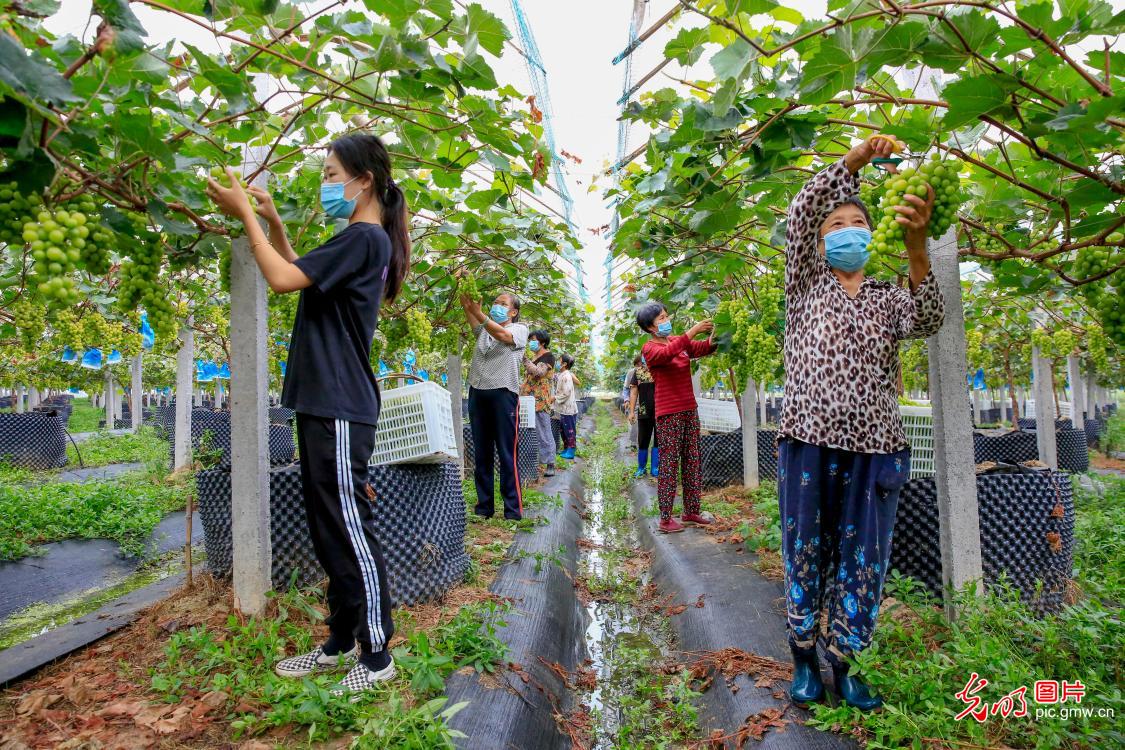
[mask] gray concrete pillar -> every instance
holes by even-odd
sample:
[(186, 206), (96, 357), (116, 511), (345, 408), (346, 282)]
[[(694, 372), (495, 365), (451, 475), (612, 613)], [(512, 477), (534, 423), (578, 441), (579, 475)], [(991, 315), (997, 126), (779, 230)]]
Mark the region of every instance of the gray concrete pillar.
[[(1034, 374), (1034, 389), (1036, 408), (1036, 428), (1039, 460), (1054, 470), (1058, 471), (1057, 448), (1055, 425), (1057, 414), (1053, 391), (1052, 363), (1050, 359), (1041, 355), (1037, 347), (1032, 347), (1032, 367)], [(1041, 321), (1036, 325), (1042, 325)]]
[(1097, 415), (1097, 404), (1098, 393), (1096, 377), (1091, 366), (1091, 371), (1087, 374), (1086, 385), (1086, 410), (1091, 419)]
[[(458, 354), (447, 355), (447, 386), (451, 399), (451, 410), (458, 455), (463, 459), (465, 454), (463, 422), (462, 367), (462, 357)], [(541, 456), (541, 463), (554, 463), (554, 456), (546, 457), (545, 462)], [(462, 460), (458, 464), (464, 474), (464, 461)], [(460, 341), (456, 351), (461, 351)]]
[(25, 413), (25, 403), (24, 398), (25, 386), (19, 385), (14, 390), (14, 395), (15, 405), (14, 409), (16, 413)]
[(759, 410), (757, 423), (761, 425), (768, 422), (767, 413), (767, 405), (766, 390), (764, 384), (759, 386), (759, 389), (756, 398)]
[(1071, 406), (1071, 417), (1074, 428), (1080, 430), (1084, 429), (1084, 420), (1083, 416), (1084, 402), (1083, 394), (1084, 388), (1084, 382), (1081, 370), (1081, 359), (1073, 354), (1067, 357), (1068, 377), (1071, 388), (1070, 400)]
[(758, 455), (757, 417), (757, 385), (751, 376), (748, 378), (743, 391), (741, 408), (742, 414), (742, 444), (744, 469), (743, 484), (747, 489), (756, 489), (760, 483)]
[[(967, 398), (967, 381), (966, 340), (956, 233), (951, 230), (936, 241), (927, 241), (933, 271), (945, 300), (945, 320), (940, 330), (928, 339), (929, 379), (934, 427), (935, 480), (939, 518), (943, 589), (961, 590), (971, 582), (978, 581), (977, 592), (984, 593), (974, 453), (972, 435), (971, 414), (964, 408)], [(957, 619), (958, 613), (947, 595), (944, 600), (948, 619)]]
[[(230, 405), (232, 434), (232, 459), (231, 476), (232, 498), (233, 584), (236, 608), (245, 614), (256, 615), (264, 611), (271, 588), (271, 560), (268, 419), (269, 382), (267, 340), (267, 284), (256, 263), (247, 238), (243, 236), (232, 242), (230, 335), (231, 351)], [(243, 175), (256, 171), (266, 149), (249, 148), (244, 152)], [(257, 177), (254, 184), (263, 188), (268, 187), (265, 173)]]
[(131, 428), (135, 432), (140, 430), (142, 419), (143, 405), (143, 381), (142, 377), (143, 367), (143, 353), (139, 352), (133, 357), (131, 368), (131, 384), (130, 391), (131, 413)]
[(201, 385), (196, 384), (194, 387), (193, 396), (193, 400), (194, 406), (198, 408), (203, 406), (203, 394)]
[(692, 383), (693, 389), (696, 399), (700, 398), (702, 394), (701, 383), (701, 375), (697, 370), (692, 376)]
[(214, 403), (216, 411), (223, 408), (223, 399), (224, 391), (222, 381), (215, 379), (215, 392)]
[(106, 398), (104, 406), (104, 410), (106, 429), (114, 429), (117, 416), (114, 409), (115, 397), (115, 385), (112, 371), (107, 364), (104, 369), (104, 390)]
[(191, 414), (192, 402), (191, 398), (194, 373), (194, 333), (192, 329), (192, 319), (190, 315), (180, 330), (180, 348), (176, 356), (176, 393), (174, 459), (173, 468), (177, 470), (188, 467), (191, 461)]
[(974, 424), (978, 425), (984, 423), (983, 416), (983, 407), (981, 393), (979, 390), (974, 389), (972, 392), (972, 404)]

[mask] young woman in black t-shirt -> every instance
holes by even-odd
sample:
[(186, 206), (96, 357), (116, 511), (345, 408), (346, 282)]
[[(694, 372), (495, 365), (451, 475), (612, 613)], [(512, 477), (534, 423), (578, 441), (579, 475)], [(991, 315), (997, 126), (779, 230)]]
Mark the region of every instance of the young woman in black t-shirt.
[[(401, 290), (410, 262), (407, 206), (402, 192), (392, 179), (390, 157), (379, 137), (354, 133), (332, 142), (325, 160), (320, 195), (321, 207), (329, 217), (348, 220), (348, 225), (321, 246), (298, 258), (286, 237), (284, 225), (268, 192), (253, 186), (244, 191), (229, 169), (230, 189), (211, 179), (206, 191), (223, 212), (243, 221), (254, 257), (271, 289), (278, 294), (300, 291), (283, 388), (282, 405), (296, 410), (301, 477), (310, 535), (319, 560), (328, 575), (329, 639), (310, 653), (281, 660), (274, 669), (282, 676), (296, 677), (349, 667), (348, 673), (332, 692), (358, 698), (361, 691), (394, 677), (395, 667), (386, 646), (394, 632), (385, 566), (374, 528), (367, 468), (373, 449), (381, 396), (370, 363), (370, 349), (382, 302), (394, 300)], [(256, 211), (269, 225), (268, 240), (246, 194), (257, 199)]]

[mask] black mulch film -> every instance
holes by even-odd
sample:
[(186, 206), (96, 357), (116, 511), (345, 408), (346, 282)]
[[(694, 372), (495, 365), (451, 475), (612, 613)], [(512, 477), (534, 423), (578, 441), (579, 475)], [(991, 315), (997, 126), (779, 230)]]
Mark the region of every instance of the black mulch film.
[(44, 412), (35, 411), (23, 413), (0, 413), (0, 461), (22, 468), (43, 470), (64, 467), (66, 463), (66, 447), (65, 424), (61, 416), (52, 411)]
[[(995, 583), (1004, 571), (1021, 593), (1021, 599), (1037, 614), (1060, 611), (1072, 567), (1074, 536), (1074, 506), (1070, 480), (1064, 474), (1043, 470), (1018, 473), (994, 473), (977, 475), (977, 482), (983, 570), (986, 583)], [(909, 480), (903, 487), (897, 511), (890, 567), (921, 581), (934, 596), (941, 597), (942, 576), (939, 544), (935, 543), (940, 537), (935, 483), (933, 477)], [(1044, 586), (1038, 597), (1035, 589), (1040, 581)]]
[[(375, 529), (386, 560), (391, 599), (395, 605), (408, 605), (435, 600), (463, 579), (470, 562), (464, 550), (466, 511), (457, 465), (450, 463), (432, 464), (401, 464), (369, 467), (369, 481), (376, 497), (373, 501)], [(298, 465), (270, 470), (272, 581), (276, 589), (286, 588), (294, 571), (300, 584), (313, 584), (324, 577), (309, 538)], [(196, 482), (209, 569), (217, 576), (230, 576), (232, 564), (231, 483), (229, 470), (199, 471)]]

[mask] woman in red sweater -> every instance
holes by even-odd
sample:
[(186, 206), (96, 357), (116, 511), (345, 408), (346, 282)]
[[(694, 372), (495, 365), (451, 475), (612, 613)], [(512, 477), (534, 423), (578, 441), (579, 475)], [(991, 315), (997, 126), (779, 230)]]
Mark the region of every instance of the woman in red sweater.
[[(701, 492), (700, 429), (697, 408), (691, 377), (691, 361), (713, 353), (717, 349), (710, 337), (705, 341), (693, 341), (699, 335), (712, 333), (713, 325), (709, 320), (695, 324), (684, 335), (672, 336), (672, 323), (666, 308), (662, 303), (648, 303), (637, 312), (638, 326), (653, 337), (642, 347), (642, 356), (656, 385), (656, 436), (662, 464), (658, 482), (658, 497), (660, 513), (659, 531), (669, 533), (684, 531), (684, 525), (706, 525), (712, 522), (701, 515)], [(683, 492), (683, 513), (680, 521), (672, 516), (676, 490), (678, 463), (681, 467)]]

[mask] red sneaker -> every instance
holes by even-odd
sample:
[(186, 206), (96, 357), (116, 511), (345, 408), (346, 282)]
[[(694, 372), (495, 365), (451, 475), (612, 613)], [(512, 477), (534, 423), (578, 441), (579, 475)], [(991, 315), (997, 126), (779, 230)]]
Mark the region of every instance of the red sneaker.
[(682, 532), (685, 528), (675, 517), (670, 519), (665, 521), (665, 520), (660, 521), (658, 528), (661, 533), (673, 533)]
[(697, 514), (688, 514), (684, 513), (681, 517), (683, 525), (688, 526), (704, 526), (712, 524), (712, 520), (704, 516)]

